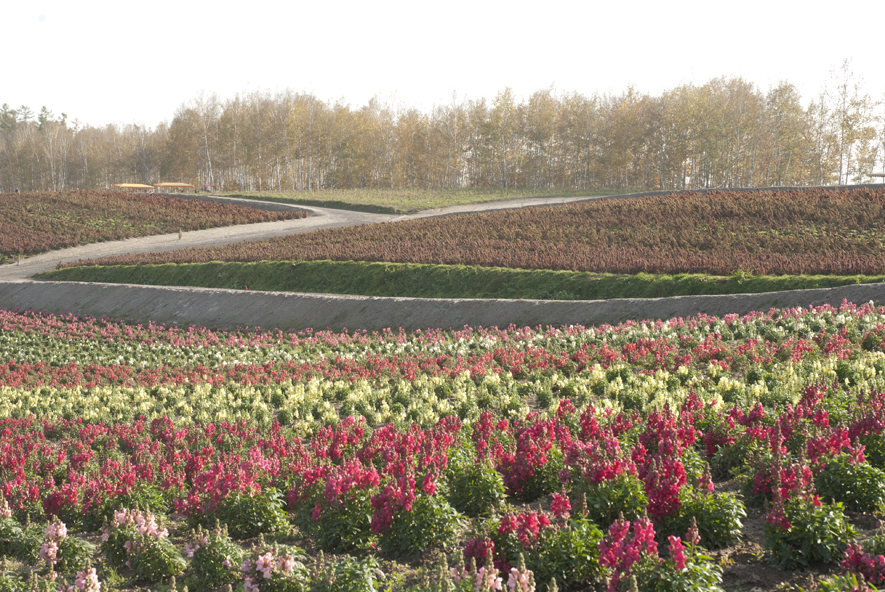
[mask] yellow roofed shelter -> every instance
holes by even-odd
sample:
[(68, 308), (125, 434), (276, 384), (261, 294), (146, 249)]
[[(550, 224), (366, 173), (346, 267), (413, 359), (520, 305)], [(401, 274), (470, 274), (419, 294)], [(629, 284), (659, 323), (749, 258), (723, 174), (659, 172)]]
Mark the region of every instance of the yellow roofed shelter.
[(133, 190), (138, 191), (145, 191), (149, 190), (153, 192), (154, 188), (152, 185), (139, 184), (135, 183), (121, 183), (117, 184), (113, 184), (112, 187), (119, 189), (127, 191)]
[(176, 190), (179, 192), (184, 192), (188, 193), (194, 188), (193, 184), (170, 182), (162, 183), (154, 184), (154, 188), (161, 191), (167, 191)]

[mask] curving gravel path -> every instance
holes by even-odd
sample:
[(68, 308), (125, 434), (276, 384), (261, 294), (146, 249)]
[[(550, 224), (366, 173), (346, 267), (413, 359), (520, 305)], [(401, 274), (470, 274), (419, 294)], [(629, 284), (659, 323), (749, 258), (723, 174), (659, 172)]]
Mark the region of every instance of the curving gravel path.
[[(237, 290), (67, 282), (45, 282), (28, 279), (36, 274), (54, 269), (59, 262), (129, 253), (153, 252), (228, 244), (327, 228), (572, 202), (603, 198), (572, 197), (519, 199), (434, 209), (407, 216), (365, 213), (327, 208), (266, 204), (268, 208), (309, 210), (311, 216), (301, 219), (186, 232), (180, 240), (177, 233), (86, 245), (24, 258), (19, 262), (0, 266), (0, 307), (32, 309), (170, 323), (231, 327), (247, 325), (286, 329), (319, 328), (378, 329), (397, 326), (409, 330), (438, 327), (530, 325), (613, 324), (626, 320), (663, 319), (702, 313), (719, 315), (780, 307), (840, 304), (844, 298), (852, 302), (885, 302), (885, 284), (854, 285), (837, 288), (721, 296), (687, 296), (653, 299), (624, 299), (604, 301), (563, 301), (389, 298), (271, 292), (246, 292)], [(255, 207), (255, 200), (211, 197), (212, 201), (224, 201)], [(619, 199), (668, 193), (668, 191), (615, 196)]]

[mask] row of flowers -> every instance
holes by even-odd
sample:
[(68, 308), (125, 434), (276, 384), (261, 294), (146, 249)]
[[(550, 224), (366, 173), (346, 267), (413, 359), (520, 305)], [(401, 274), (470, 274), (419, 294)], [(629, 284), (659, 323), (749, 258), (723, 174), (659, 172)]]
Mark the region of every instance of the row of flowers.
[[(337, 422), (340, 416), (362, 415), (372, 428), (388, 423), (430, 425), (452, 413), (467, 421), (475, 421), (485, 408), (509, 418), (522, 418), (532, 409), (549, 409), (565, 397), (581, 407), (588, 404), (622, 410), (642, 410), (682, 404), (693, 393), (718, 405), (750, 406), (758, 401), (769, 407), (795, 402), (808, 384), (836, 382), (859, 391), (885, 390), (885, 353), (858, 348), (846, 359), (836, 357), (778, 361), (771, 364), (749, 364), (741, 373), (710, 362), (700, 366), (682, 366), (674, 371), (637, 372), (635, 367), (622, 362), (604, 366), (599, 363), (576, 372), (555, 370), (518, 379), (508, 372), (473, 376), (467, 370), (457, 375), (421, 375), (412, 380), (371, 378), (288, 380), (266, 384), (246, 384), (232, 379), (206, 383), (200, 376), (182, 375), (181, 383), (149, 387), (91, 386), (21, 386), (19, 379), (0, 373), (0, 417), (80, 418), (90, 422), (125, 422), (141, 417), (186, 417), (201, 423), (233, 422), (246, 418), (267, 429), (275, 421), (312, 436), (318, 426)], [(18, 362), (7, 362), (6, 369), (22, 367)], [(259, 367), (249, 371), (260, 374)]]
[[(176, 577), (194, 589), (202, 591), (242, 582), (244, 592), (277, 591), (372, 591), (387, 583), (385, 590), (404, 589), (401, 580), (385, 575), (374, 558), (330, 557), (320, 552), (318, 557), (309, 559), (299, 547), (277, 543), (267, 544), (262, 536), (248, 550), (235, 543), (225, 529), (191, 530), (182, 549), (172, 542), (167, 529), (159, 527), (153, 513), (123, 509), (115, 512), (113, 518), (103, 529), (100, 549), (68, 534), (65, 523), (55, 520), (43, 529), (42, 541), (34, 569), (27, 580), (7, 569), (0, 576), (2, 590), (52, 590), (60, 592), (98, 592), (104, 588), (92, 560), (100, 557), (103, 561), (101, 570), (122, 569), (134, 574), (137, 582), (152, 584), (168, 581), (170, 590), (177, 590)], [(480, 592), (505, 589), (511, 592), (533, 592), (537, 589), (534, 575), (523, 560), (504, 574), (491, 567), (448, 568), (444, 557), (443, 562), (431, 577), (425, 576), (425, 583), (407, 587), (414, 592), (444, 589)], [(27, 541), (21, 527), (8, 515), (0, 518), (0, 531), (8, 540), (10, 532), (18, 532), (18, 538), (5, 542), (7, 551), (25, 556), (34, 555), (33, 548), (41, 539)], [(553, 579), (546, 590), (557, 590), (557, 584)], [(40, 529), (29, 524), (25, 529), (32, 532)]]
[(572, 375), (596, 366), (627, 365), (643, 372), (674, 371), (683, 366), (705, 367), (711, 363), (723, 370), (745, 371), (748, 366), (817, 358), (847, 359), (861, 350), (881, 350), (885, 331), (885, 312), (870, 305), (857, 306), (846, 303), (838, 309), (831, 308), (778, 310), (719, 318), (702, 316), (642, 323), (628, 322), (616, 327), (587, 328), (576, 326), (557, 329), (523, 328), (399, 332), (263, 331), (258, 328), (229, 331), (156, 325), (132, 325), (117, 321), (0, 309), (0, 381), (14, 386), (154, 386), (159, 384), (204, 383), (272, 384), (320, 378), (329, 380), (392, 379), (442, 375), (452, 378), (468, 371), (472, 377), (508, 373), (518, 379), (557, 371)]

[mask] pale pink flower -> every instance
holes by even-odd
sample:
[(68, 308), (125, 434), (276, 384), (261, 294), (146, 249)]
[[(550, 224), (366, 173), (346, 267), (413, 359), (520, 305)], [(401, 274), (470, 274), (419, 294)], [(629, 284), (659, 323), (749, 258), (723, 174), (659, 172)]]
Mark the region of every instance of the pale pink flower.
[(114, 519), (113, 524), (116, 528), (124, 525), (130, 522), (131, 518), (128, 510), (124, 509), (122, 510), (114, 512)]
[(502, 578), (498, 576), (498, 571), (495, 567), (489, 570), (484, 566), (477, 571), (475, 585), (475, 590), (478, 592), (484, 592), (496, 590), (502, 590)]
[(77, 573), (75, 584), (76, 589), (85, 592), (99, 592), (101, 588), (101, 585), (98, 579), (95, 567), (89, 569), (89, 571), (81, 571)]
[(283, 556), (278, 559), (278, 566), (280, 570), (287, 574), (291, 574), (294, 572), (294, 568), (295, 560), (290, 556)]
[(40, 557), (50, 564), (54, 564), (58, 561), (57, 554), (58, 548), (58, 544), (54, 541), (50, 541), (43, 542), (43, 544), (39, 553)]
[(44, 537), (50, 540), (59, 541), (65, 538), (67, 533), (66, 525), (62, 522), (53, 522), (47, 526), (44, 532)]
[(265, 579), (269, 579), (270, 578), (274, 568), (275, 562), (272, 552), (268, 552), (260, 556), (256, 562), (256, 569), (262, 572)]
[(511, 592), (535, 592), (535, 587), (531, 580), (531, 571), (527, 569), (523, 572), (522, 572), (514, 566), (510, 571), (507, 584), (508, 587)]
[(461, 580), (469, 577), (469, 572), (463, 568), (460, 569), (453, 567), (450, 570), (450, 574), (456, 585), (460, 584)]

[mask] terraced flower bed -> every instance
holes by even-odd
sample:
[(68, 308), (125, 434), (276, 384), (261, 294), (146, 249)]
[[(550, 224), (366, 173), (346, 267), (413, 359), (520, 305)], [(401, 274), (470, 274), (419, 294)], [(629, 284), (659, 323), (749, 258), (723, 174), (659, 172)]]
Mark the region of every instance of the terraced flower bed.
[(885, 308), (847, 304), (840, 307), (627, 323), (614, 327), (519, 328), (377, 333), (183, 328), (0, 310), (0, 553), (5, 563), (1, 589), (97, 589), (161, 588), (279, 590), (494, 590), (633, 590), (775, 590), (781, 582), (821, 590), (867, 589), (885, 580), (885, 535), (877, 531), (885, 503)]
[(885, 273), (884, 226), (885, 189), (810, 189), (802, 190), (692, 193), (624, 200), (608, 200), (416, 220), (343, 229), (331, 229), (221, 247), (151, 254), (126, 255), (64, 265), (125, 265), (221, 261), (306, 260), (365, 261), (462, 265), (625, 274), (648, 273), (665, 274), (702, 273), (725, 277), (733, 274), (768, 275), (875, 275)]
[(19, 254), (33, 254), (55, 249), (95, 242), (240, 224), (306, 217), (305, 212), (269, 212), (246, 207), (157, 195), (136, 194), (108, 191), (66, 191), (62, 192), (28, 192), (13, 194), (0, 194), (0, 264)]

